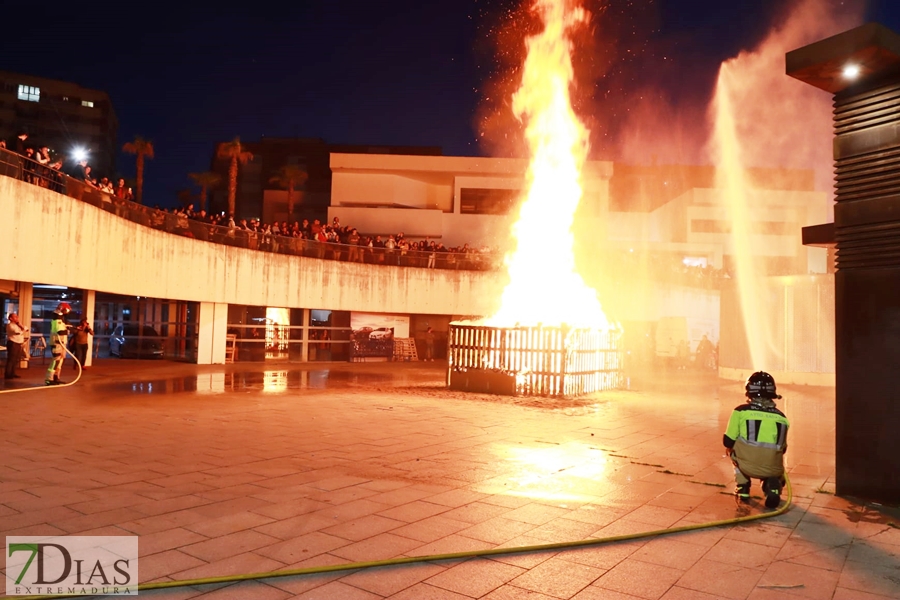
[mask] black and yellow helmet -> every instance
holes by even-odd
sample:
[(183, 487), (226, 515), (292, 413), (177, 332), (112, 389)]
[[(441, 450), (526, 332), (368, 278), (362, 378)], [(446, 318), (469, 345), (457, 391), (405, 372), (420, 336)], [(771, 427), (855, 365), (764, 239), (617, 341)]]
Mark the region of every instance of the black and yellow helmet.
[(745, 386), (746, 396), (751, 399), (756, 398), (781, 399), (781, 396), (777, 394), (775, 379), (769, 374), (763, 371), (759, 371), (752, 374), (748, 379)]

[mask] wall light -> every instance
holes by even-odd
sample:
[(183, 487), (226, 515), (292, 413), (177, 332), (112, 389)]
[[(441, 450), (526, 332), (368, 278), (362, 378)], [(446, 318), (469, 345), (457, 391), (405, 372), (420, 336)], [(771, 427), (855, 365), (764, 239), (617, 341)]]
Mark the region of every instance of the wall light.
[(855, 79), (860, 75), (861, 71), (860, 66), (855, 64), (849, 64), (844, 67), (842, 74), (845, 79), (851, 80)]

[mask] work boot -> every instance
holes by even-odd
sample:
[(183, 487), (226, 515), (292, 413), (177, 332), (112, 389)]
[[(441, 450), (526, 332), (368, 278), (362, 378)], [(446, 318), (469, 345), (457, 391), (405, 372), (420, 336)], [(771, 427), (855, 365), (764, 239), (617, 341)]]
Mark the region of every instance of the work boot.
[(736, 496), (740, 499), (741, 502), (746, 503), (750, 503), (750, 482), (743, 484), (737, 485), (735, 492)]
[(781, 482), (780, 478), (770, 477), (763, 481), (763, 490), (766, 496), (765, 505), (768, 508), (776, 508), (780, 505)]

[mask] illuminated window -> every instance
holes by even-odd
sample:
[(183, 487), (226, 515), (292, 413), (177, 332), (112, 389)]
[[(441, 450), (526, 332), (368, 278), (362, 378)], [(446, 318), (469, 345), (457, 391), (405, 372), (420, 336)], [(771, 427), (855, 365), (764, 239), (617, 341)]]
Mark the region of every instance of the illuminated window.
[(27, 101), (38, 102), (40, 101), (40, 91), (39, 87), (23, 85), (18, 85), (18, 99)]
[(93, 101), (82, 100), (81, 105), (84, 107), (88, 107), (92, 108), (95, 106), (94, 105)]
[(694, 267), (705, 267), (708, 265), (708, 261), (706, 257), (693, 257), (687, 256), (682, 259), (682, 263), (687, 266)]

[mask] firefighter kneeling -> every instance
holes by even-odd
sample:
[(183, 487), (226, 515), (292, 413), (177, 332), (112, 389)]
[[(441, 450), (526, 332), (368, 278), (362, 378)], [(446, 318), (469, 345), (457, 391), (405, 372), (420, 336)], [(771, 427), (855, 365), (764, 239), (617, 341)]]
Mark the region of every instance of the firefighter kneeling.
[(66, 348), (68, 340), (68, 336), (71, 328), (66, 321), (65, 316), (72, 311), (70, 304), (64, 302), (60, 304), (57, 309), (53, 314), (51, 321), (50, 344), (51, 354), (53, 358), (46, 374), (45, 385), (59, 385), (63, 383), (59, 378), (66, 353)]
[(766, 497), (765, 506), (772, 509), (779, 505), (781, 491), (785, 483), (783, 456), (787, 448), (788, 419), (776, 406), (774, 400), (782, 397), (776, 393), (775, 379), (766, 372), (756, 372), (750, 376), (745, 387), (748, 402), (734, 408), (722, 441), (735, 466), (736, 494), (742, 502), (749, 503), (751, 478), (761, 479), (763, 491)]

